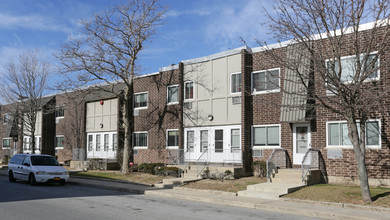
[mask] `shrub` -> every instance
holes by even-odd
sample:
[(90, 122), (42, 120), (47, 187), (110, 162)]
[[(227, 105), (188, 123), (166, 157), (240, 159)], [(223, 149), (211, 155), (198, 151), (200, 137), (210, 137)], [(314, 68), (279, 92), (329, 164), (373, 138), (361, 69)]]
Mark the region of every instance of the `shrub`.
[(164, 167), (164, 164), (160, 163), (143, 163), (139, 165), (138, 166), (138, 171), (141, 172), (149, 173), (151, 174), (155, 174), (155, 168), (158, 167)]
[(266, 177), (267, 167), (266, 169), (267, 164), (266, 166), (266, 161), (260, 160), (258, 161), (253, 161), (252, 166), (252, 167), (254, 171), (254, 175), (257, 176), (262, 177)]
[(8, 155), (4, 155), (2, 163), (6, 165), (8, 164), (9, 156)]
[(175, 167), (165, 167), (157, 166), (154, 168), (154, 172), (156, 175), (167, 176), (178, 176), (178, 174), (179, 168)]

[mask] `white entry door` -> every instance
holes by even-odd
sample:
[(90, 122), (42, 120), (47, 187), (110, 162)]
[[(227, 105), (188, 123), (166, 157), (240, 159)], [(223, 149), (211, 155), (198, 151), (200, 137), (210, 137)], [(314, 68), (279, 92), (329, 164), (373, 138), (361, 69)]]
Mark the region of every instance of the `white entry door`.
[(308, 124), (295, 124), (293, 127), (293, 164), (296, 165), (301, 165), (302, 163), (303, 158), (306, 152), (311, 146), (311, 140), (310, 125)]

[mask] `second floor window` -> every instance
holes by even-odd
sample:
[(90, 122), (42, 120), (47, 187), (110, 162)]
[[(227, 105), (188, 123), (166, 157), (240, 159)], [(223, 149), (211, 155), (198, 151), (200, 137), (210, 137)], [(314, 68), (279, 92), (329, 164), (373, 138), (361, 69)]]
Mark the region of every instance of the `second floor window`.
[(64, 117), (64, 106), (57, 106), (55, 112), (55, 116), (56, 118), (60, 117)]
[(252, 73), (252, 87), (255, 92), (270, 91), (279, 89), (280, 84), (279, 83), (279, 69), (270, 69), (272, 70), (257, 71)]
[(187, 82), (183, 85), (185, 85), (184, 87), (185, 93), (185, 97), (186, 101), (188, 99), (193, 99), (194, 87), (194, 82), (190, 81), (192, 82)]
[(235, 73), (231, 74), (231, 93), (237, 93), (241, 92), (241, 73)]
[(134, 108), (147, 108), (148, 106), (148, 93), (146, 92), (142, 93), (140, 93), (134, 94)]
[(167, 91), (168, 95), (167, 93), (167, 103), (170, 104), (174, 104), (178, 103), (179, 97), (179, 87), (178, 85), (174, 85), (172, 86), (168, 86)]

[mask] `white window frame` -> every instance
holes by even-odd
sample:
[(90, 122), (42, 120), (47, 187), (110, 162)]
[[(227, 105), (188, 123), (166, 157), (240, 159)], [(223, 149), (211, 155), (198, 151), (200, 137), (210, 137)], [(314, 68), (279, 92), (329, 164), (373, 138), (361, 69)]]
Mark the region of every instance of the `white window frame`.
[[(281, 124), (267, 124), (265, 125), (253, 125), (251, 131), (251, 141), (252, 149), (256, 150), (267, 149), (276, 149), (281, 148), (281, 140), (282, 142), (281, 135)], [(275, 127), (278, 126), (279, 128), (279, 145), (277, 146), (267, 146), (269, 145), (262, 146), (258, 145), (254, 145), (254, 129), (260, 127)]]
[[(11, 147), (11, 140), (13, 139), (9, 138), (3, 138), (2, 141), (2, 149), (10, 149)], [(4, 140), (9, 140), (9, 147), (4, 147)]]
[(235, 73), (231, 73), (230, 76), (230, 87), (229, 85), (230, 89), (230, 94), (233, 95), (240, 95), (241, 94), (241, 90), (240, 92), (233, 92), (232, 89), (232, 79), (233, 75), (241, 74), (241, 72), (233, 72)]
[[(184, 83), (184, 100), (194, 100), (195, 94), (195, 82), (193, 81), (187, 81), (185, 82)], [(193, 97), (191, 98), (186, 98), (186, 84), (188, 83), (193, 83)], [(167, 91), (168, 93), (168, 90)]]
[[(65, 140), (64, 135), (56, 135), (55, 140), (55, 145), (57, 145), (57, 138), (61, 138), (60, 137), (64, 138), (63, 140), (65, 143)], [(59, 147), (55, 146), (55, 149), (64, 149), (64, 147), (65, 146)], [(64, 145), (64, 143), (62, 144)]]
[[(180, 93), (179, 89), (179, 85), (177, 84), (175, 85), (173, 85), (167, 86), (167, 105), (174, 105), (179, 103), (179, 91)], [(172, 87), (177, 87), (178, 89), (178, 97), (176, 102), (169, 102), (169, 88), (170, 88)]]
[(133, 135), (133, 145), (134, 149), (148, 149), (148, 146), (138, 146), (135, 145), (136, 141), (135, 140), (136, 136), (134, 135), (142, 133), (146, 133), (147, 137), (146, 135), (147, 139), (147, 145), (149, 144), (148, 132), (146, 131), (136, 131), (138, 132), (134, 132)]
[[(362, 82), (370, 82), (379, 81), (380, 79), (380, 56), (378, 56), (378, 61), (377, 59), (378, 67), (377, 71), (378, 73), (376, 78), (368, 78)], [(342, 60), (351, 58), (355, 58), (357, 56), (355, 55), (347, 55), (349, 56), (344, 56), (340, 57), (340, 60)], [(325, 63), (327, 69), (328, 62), (334, 60), (332, 59), (327, 59), (326, 58)], [(347, 84), (351, 84), (353, 82), (351, 81), (345, 81), (341, 83)], [(378, 51), (374, 51), (374, 52), (369, 53), (369, 55), (376, 54), (378, 53)], [(359, 55), (364, 57), (365, 53), (363, 53)]]
[[(139, 110), (143, 109), (147, 109), (148, 107), (149, 100), (149, 96), (148, 91), (144, 91), (146, 92), (142, 92), (134, 93), (133, 96), (133, 100), (134, 98), (133, 103), (133, 109)], [(135, 107), (136, 100), (135, 96), (137, 95), (141, 95), (139, 94), (146, 94), (147, 96), (146, 106), (144, 107)]]
[[(327, 121), (326, 124), (326, 148), (331, 149), (353, 149), (353, 146), (351, 145), (329, 145), (329, 124), (336, 123), (340, 124), (343, 123), (347, 123), (347, 121), (345, 120), (342, 120), (338, 121)], [(381, 149), (382, 144), (381, 139), (382, 135), (381, 134), (381, 120), (379, 119), (370, 119), (366, 121), (369, 122), (378, 122), (379, 132), (379, 145), (367, 145), (367, 142), (366, 144), (366, 148), (371, 149)], [(366, 134), (365, 141), (366, 142), (367, 135), (367, 131), (366, 129)], [(356, 122), (360, 123), (360, 121), (358, 119)], [(365, 127), (366, 128), (367, 130), (367, 127)]]
[[(11, 116), (12, 115), (8, 113), (4, 113), (3, 116), (3, 124), (7, 124), (9, 121)], [(7, 121), (6, 122), (6, 117), (8, 117)]]
[[(65, 117), (65, 105), (60, 105), (62, 106), (56, 106), (55, 109), (55, 118), (57, 119), (61, 119)], [(61, 108), (63, 112), (63, 116), (57, 116), (57, 111), (60, 110)]]
[[(179, 139), (177, 145), (178, 146), (168, 146), (168, 133), (171, 131), (175, 131), (179, 132), (179, 129), (167, 129), (166, 132), (167, 130), (166, 135), (166, 148), (169, 149), (178, 149), (179, 147)], [(180, 136), (178, 132), (178, 140)]]
[[(251, 93), (255, 95), (258, 94), (262, 94), (273, 93), (280, 92), (280, 84), (281, 72), (281, 68), (273, 68), (271, 69), (267, 69), (263, 70), (253, 71), (251, 74), (251, 89), (253, 92)], [(274, 71), (272, 70), (277, 70), (279, 71), (278, 88), (270, 90), (256, 91), (254, 87), (254, 79), (253, 75), (257, 73), (263, 72)]]

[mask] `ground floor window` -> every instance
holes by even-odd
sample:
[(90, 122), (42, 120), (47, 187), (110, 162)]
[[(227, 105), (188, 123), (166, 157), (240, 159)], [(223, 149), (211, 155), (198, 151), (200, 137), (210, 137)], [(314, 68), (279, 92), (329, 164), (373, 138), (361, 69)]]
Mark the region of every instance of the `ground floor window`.
[(135, 132), (134, 135), (134, 147), (138, 147), (147, 148), (148, 144), (148, 133), (146, 132)]
[(175, 129), (176, 130), (167, 130), (167, 148), (178, 148), (179, 144), (179, 130)]
[(2, 148), (5, 149), (6, 149), (10, 148), (11, 144), (11, 138), (3, 138), (2, 144)]
[(57, 136), (56, 139), (56, 143), (55, 147), (58, 148), (63, 148), (64, 146), (64, 136)]
[(29, 137), (24, 137), (23, 142), (23, 150), (31, 150), (30, 142), (31, 138)]
[(252, 145), (254, 147), (258, 146), (259, 147), (265, 147), (263, 148), (270, 147), (280, 147), (280, 125), (256, 125), (258, 126), (253, 126), (252, 134), (253, 138)]
[[(337, 122), (327, 122), (327, 147), (351, 147), (352, 144), (348, 136), (348, 127), (347, 122), (343, 121)], [(367, 147), (376, 148), (380, 148), (381, 144), (380, 125), (380, 120), (371, 120), (366, 122), (366, 137), (365, 139)], [(357, 123), (358, 132), (360, 136), (360, 123)]]

